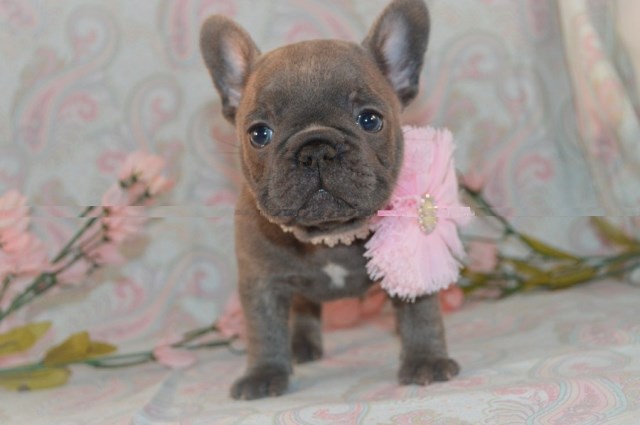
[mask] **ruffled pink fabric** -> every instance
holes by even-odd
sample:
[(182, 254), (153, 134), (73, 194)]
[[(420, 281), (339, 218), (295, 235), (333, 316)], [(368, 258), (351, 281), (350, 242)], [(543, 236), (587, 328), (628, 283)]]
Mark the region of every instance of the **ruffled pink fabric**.
[[(453, 160), (454, 145), (452, 134), (447, 130), (428, 127), (404, 127), (405, 148), (403, 166), (388, 209), (378, 212), (378, 218), (372, 225), (374, 233), (366, 245), (367, 269), (372, 280), (380, 280), (382, 286), (390, 295), (409, 300), (444, 289), (459, 278), (460, 261), (464, 256), (464, 248), (458, 234), (458, 226), (468, 223), (473, 214), (470, 209), (461, 203), (458, 196), (458, 185)], [(437, 223), (432, 232), (427, 234), (420, 228), (418, 220), (420, 199), (429, 194), (437, 207)]]

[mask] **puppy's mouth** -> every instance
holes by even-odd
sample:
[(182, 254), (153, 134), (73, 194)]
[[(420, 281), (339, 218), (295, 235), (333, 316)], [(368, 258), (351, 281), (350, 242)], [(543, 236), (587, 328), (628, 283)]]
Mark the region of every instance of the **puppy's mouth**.
[[(365, 231), (368, 227), (368, 222), (373, 213), (359, 210), (340, 197), (336, 196), (324, 188), (320, 188), (312, 193), (296, 212), (291, 211), (287, 214), (281, 215), (279, 219), (272, 219), (273, 222), (281, 226), (284, 231), (293, 233), (296, 238), (304, 242), (324, 242), (321, 238), (330, 237), (338, 237), (339, 239), (343, 236), (350, 238), (350, 234), (366, 235)], [(364, 236), (356, 236), (359, 238)]]
[(338, 228), (348, 228), (358, 224), (362, 222), (365, 218), (352, 218), (345, 221), (341, 220), (332, 220), (326, 221), (319, 225), (299, 226), (306, 230), (308, 233), (318, 235), (324, 233), (330, 232)]

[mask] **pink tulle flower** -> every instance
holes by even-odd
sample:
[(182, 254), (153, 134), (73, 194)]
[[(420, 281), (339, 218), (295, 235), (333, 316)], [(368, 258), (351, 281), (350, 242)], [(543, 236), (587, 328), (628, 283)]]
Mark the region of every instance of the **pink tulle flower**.
[(372, 225), (374, 233), (366, 245), (367, 269), (372, 279), (381, 281), (381, 285), (390, 295), (410, 300), (422, 295), (433, 293), (446, 288), (459, 277), (460, 260), (464, 255), (464, 249), (457, 232), (457, 226), (466, 224), (472, 216), (471, 210), (460, 203), (458, 196), (458, 184), (453, 163), (454, 144), (451, 132), (428, 127), (404, 127), (405, 144), (404, 161), (388, 210), (379, 211), (379, 217)]

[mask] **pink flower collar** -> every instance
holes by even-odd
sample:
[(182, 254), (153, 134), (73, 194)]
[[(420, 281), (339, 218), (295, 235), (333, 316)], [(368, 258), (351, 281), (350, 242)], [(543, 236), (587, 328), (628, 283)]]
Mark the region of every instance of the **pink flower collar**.
[(453, 158), (454, 145), (452, 135), (448, 130), (429, 127), (407, 127), (403, 128), (405, 141), (404, 162), (388, 209), (378, 211), (378, 217), (371, 221), (371, 229), (374, 233), (366, 244), (367, 271), (373, 280), (380, 280), (382, 286), (390, 295), (410, 300), (422, 295), (433, 293), (446, 288), (459, 278), (460, 259), (465, 255), (456, 227), (468, 223), (473, 214), (469, 208), (461, 204), (458, 197), (458, 187)]

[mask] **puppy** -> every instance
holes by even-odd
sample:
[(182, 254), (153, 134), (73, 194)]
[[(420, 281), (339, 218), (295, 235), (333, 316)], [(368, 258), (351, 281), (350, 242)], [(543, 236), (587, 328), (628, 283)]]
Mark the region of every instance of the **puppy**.
[[(234, 22), (222, 16), (211, 16), (203, 25), (200, 39), (202, 55), (221, 98), (225, 118), (236, 126), (245, 180), (236, 209), (236, 250), (239, 278), (239, 292), (247, 324), (248, 346), (248, 371), (231, 388), (233, 399), (253, 399), (280, 395), (287, 389), (292, 360), (300, 364), (322, 357), (321, 303), (339, 298), (361, 296), (372, 284), (365, 270), (364, 247), (369, 219), (388, 204), (402, 163), (403, 143), (400, 113), (417, 95), (420, 75), (429, 32), (429, 14), (423, 0), (394, 0), (380, 15), (361, 45), (337, 40), (315, 40), (291, 44), (262, 55), (248, 34)], [(448, 380), (460, 371), (456, 362), (448, 357), (437, 296), (424, 296), (411, 303), (393, 299), (402, 350), (398, 379), (401, 384), (420, 384)]]

